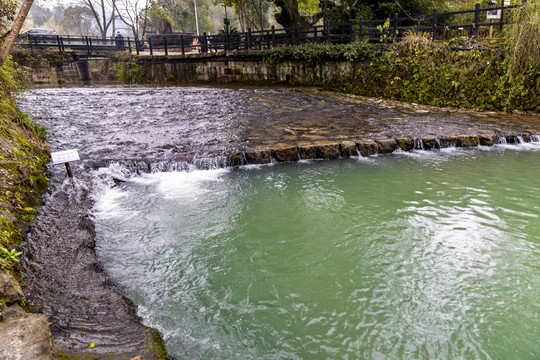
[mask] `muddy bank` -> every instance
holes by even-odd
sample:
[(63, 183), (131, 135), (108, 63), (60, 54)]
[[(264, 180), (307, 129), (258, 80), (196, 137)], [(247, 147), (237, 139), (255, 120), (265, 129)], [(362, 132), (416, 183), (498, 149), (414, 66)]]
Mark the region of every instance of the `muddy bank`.
[(82, 161), (73, 164), (74, 184), (67, 179), (63, 166), (51, 167), (51, 184), (27, 244), (24, 266), (26, 273), (25, 286), (30, 306), (49, 317), (53, 338), (58, 352), (104, 357), (142, 355), (150, 358), (156, 354), (156, 348), (149, 349), (155, 335), (138, 322), (135, 308), (108, 279), (94, 251), (92, 208), (102, 189), (139, 173), (214, 168), (240, 164), (318, 158), (330, 158), (387, 153), (397, 150), (436, 149), (446, 146), (464, 146), (492, 145), (499, 141), (515, 142), (531, 140), (540, 132), (539, 118), (520, 115), (455, 111), (325, 93), (275, 89), (236, 89), (201, 87), (86, 87), (36, 90), (28, 93), (22, 105), (36, 121), (48, 127), (50, 148), (54, 151), (78, 148)]

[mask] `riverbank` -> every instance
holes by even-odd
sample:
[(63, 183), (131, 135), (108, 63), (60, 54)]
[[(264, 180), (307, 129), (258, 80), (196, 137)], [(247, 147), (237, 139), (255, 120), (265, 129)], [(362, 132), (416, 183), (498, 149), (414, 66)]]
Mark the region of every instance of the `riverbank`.
[[(24, 113), (19, 110), (15, 100), (21, 89), (18, 79), (20, 75), (14, 68), (12, 63), (8, 61), (0, 70), (0, 176), (0, 335), (2, 342), (0, 349), (0, 358), (9, 358), (16, 356), (27, 359), (76, 358), (98, 358), (131, 359), (139, 356), (143, 359), (166, 359), (166, 353), (162, 339), (157, 331), (142, 326), (130, 301), (124, 298), (112, 287), (109, 291), (116, 301), (110, 303), (121, 310), (112, 311), (116, 316), (114, 321), (125, 331), (129, 331), (129, 336), (125, 338), (122, 344), (107, 352), (103, 347), (92, 351), (92, 343), (84, 344), (88, 351), (76, 352), (71, 348), (63, 348), (56, 335), (53, 322), (52, 334), (46, 317), (40, 314), (44, 312), (31, 301), (33, 292), (37, 291), (37, 287), (29, 287), (25, 280), (24, 294), (20, 285), (26, 277), (25, 265), (33, 244), (27, 237), (35, 225), (35, 214), (46, 212), (46, 205), (42, 199), (43, 192), (47, 190), (50, 173), (46, 166), (50, 159), (50, 150), (45, 141), (46, 133), (44, 127), (35, 123)], [(97, 263), (92, 249), (88, 248), (87, 257), (92, 264)], [(107, 281), (107, 275), (96, 270), (103, 282)], [(75, 237), (77, 242), (84, 238), (83, 234), (76, 232)], [(44, 268), (44, 276), (50, 280), (51, 274)], [(76, 253), (81, 252), (77, 245), (72, 251)], [(75, 286), (67, 289), (69, 293), (75, 290)], [(88, 235), (87, 229), (82, 227), (81, 231)], [(54, 286), (58, 285), (54, 282), (44, 281)], [(65, 228), (73, 235), (72, 230)], [(108, 335), (111, 340), (115, 336)], [(33, 310), (36, 314), (28, 313)], [(65, 299), (67, 305), (68, 295)]]

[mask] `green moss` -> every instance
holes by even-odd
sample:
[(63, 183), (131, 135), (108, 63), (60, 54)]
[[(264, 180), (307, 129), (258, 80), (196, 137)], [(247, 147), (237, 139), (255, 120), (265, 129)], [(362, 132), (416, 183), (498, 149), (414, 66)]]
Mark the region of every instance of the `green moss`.
[(159, 360), (167, 360), (167, 353), (166, 349), (165, 344), (161, 335), (156, 329), (147, 328), (146, 332), (150, 340), (149, 350), (156, 355)]
[(44, 165), (50, 160), (50, 152), (43, 140), (46, 135), (44, 127), (36, 124), (25, 114), (18, 111), (14, 98), (15, 94), (21, 90), (20, 71), (15, 69), (16, 64), (9, 60), (0, 69), (0, 192), (0, 249), (3, 254), (0, 258), (0, 269), (9, 272), (20, 281), (21, 279), (18, 267), (18, 261), (4, 251), (16, 251), (22, 239), (21, 229), (32, 221), (35, 207), (39, 204), (41, 193), (46, 189), (48, 182), (48, 175)]

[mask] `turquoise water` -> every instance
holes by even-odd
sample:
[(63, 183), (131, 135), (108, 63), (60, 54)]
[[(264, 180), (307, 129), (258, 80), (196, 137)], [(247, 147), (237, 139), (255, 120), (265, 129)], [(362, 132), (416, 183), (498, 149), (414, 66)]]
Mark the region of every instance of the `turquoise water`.
[(540, 359), (540, 146), (502, 146), (491, 149), (404, 153), (360, 159), (287, 164), (272, 166), (143, 175), (104, 192), (96, 206), (98, 255), (108, 272), (136, 304), (146, 324), (161, 330), (170, 354), (188, 359)]

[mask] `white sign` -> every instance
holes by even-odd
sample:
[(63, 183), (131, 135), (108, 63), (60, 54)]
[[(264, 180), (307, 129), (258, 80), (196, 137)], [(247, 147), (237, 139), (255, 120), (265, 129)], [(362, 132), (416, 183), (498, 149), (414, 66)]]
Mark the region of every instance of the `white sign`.
[(52, 152), (51, 155), (52, 161), (54, 165), (59, 164), (65, 163), (67, 162), (78, 161), (80, 160), (79, 155), (77, 149), (70, 149), (72, 150), (68, 150), (56, 152)]
[(487, 14), (486, 18), (489, 19), (500, 19), (501, 17), (501, 11), (500, 9), (498, 10), (491, 10), (487, 11)]

